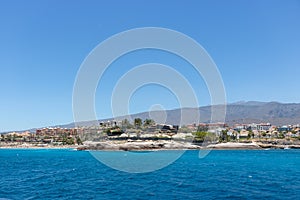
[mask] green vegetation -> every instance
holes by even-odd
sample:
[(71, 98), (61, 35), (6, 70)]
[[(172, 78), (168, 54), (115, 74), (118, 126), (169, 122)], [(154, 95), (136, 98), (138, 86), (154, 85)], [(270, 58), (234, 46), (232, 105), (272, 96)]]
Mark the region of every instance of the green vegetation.
[(230, 140), (230, 136), (226, 133), (228, 133), (228, 130), (222, 130), (221, 134), (219, 138), (219, 142), (229, 142)]
[(137, 127), (135, 128), (140, 128), (142, 124), (142, 119), (140, 118), (135, 118), (134, 121), (134, 125)]
[(198, 132), (194, 132), (192, 133), (194, 137), (194, 141), (197, 142), (210, 141), (214, 141), (216, 138), (214, 133), (212, 133), (201, 131), (196, 131)]
[(181, 128), (180, 127), (178, 132), (185, 133), (190, 133), (191, 132), (190, 129), (188, 129), (184, 124)]
[(284, 133), (280, 132), (278, 136), (278, 138), (282, 139), (285, 138), (285, 137)]
[(207, 132), (208, 130), (208, 126), (198, 126), (197, 131), (198, 132)]
[(124, 132), (119, 128), (121, 127), (115, 126), (114, 127), (108, 128), (105, 130), (106, 134), (109, 135), (120, 135)]
[(75, 144), (74, 139), (75, 138), (69, 137), (64, 137), (62, 142), (64, 146), (65, 145), (74, 145)]
[(77, 136), (76, 139), (77, 144), (79, 145), (83, 145), (83, 143), (81, 139), (79, 139), (81, 138)]
[(122, 125), (122, 129), (133, 128), (135, 127), (130, 123), (128, 119), (124, 119), (124, 121), (123, 119), (121, 123)]
[(249, 140), (250, 138), (254, 138), (254, 134), (252, 130), (249, 130), (248, 136)]
[(144, 122), (143, 126), (145, 127), (150, 126), (155, 124), (155, 121), (151, 119), (145, 119)]
[(195, 138), (196, 141), (204, 141), (205, 138), (208, 133), (207, 132), (197, 131), (198, 132), (194, 132), (193, 134)]

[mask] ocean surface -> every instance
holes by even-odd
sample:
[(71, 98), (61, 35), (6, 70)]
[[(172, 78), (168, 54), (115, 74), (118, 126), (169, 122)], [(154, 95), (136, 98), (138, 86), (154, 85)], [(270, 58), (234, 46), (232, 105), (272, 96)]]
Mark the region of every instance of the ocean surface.
[[(13, 149), (9, 150), (0, 149), (0, 199), (294, 199), (300, 199), (300, 150), (213, 150), (205, 157), (200, 159), (197, 151), (187, 151), (177, 160), (170, 165), (157, 171), (146, 173), (128, 173), (112, 169), (98, 161), (88, 152), (84, 151), (44, 149), (40, 150)], [(113, 152), (104, 152), (108, 154)]]

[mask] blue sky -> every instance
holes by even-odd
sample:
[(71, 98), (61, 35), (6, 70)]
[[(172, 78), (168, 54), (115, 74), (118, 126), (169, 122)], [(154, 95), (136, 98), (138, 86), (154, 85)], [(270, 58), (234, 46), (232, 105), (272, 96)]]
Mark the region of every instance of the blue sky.
[[(169, 28), (179, 31), (193, 38), (204, 47), (216, 63), (222, 76), (226, 90), (228, 102), (246, 100), (292, 102), (300, 102), (299, 88), (300, 60), (300, 1), (292, 0), (260, 0), (192, 1), (161, 1), (157, 0), (147, 1), (80, 1), (30, 0), (26, 1), (6, 0), (0, 1), (0, 90), (1, 94), (0, 107), (0, 131), (18, 130), (72, 122), (72, 94), (74, 81), (79, 67), (88, 53), (102, 41), (114, 34), (133, 28), (152, 26)], [(98, 88), (96, 95), (96, 110), (99, 118), (111, 117), (110, 104), (110, 97), (114, 84), (123, 72), (139, 64), (150, 62), (155, 62), (167, 64), (175, 68), (187, 77), (196, 91), (201, 106), (211, 103), (203, 79), (194, 76), (193, 69), (182, 68), (187, 64), (172, 55), (162, 52), (150, 50), (133, 53), (121, 58), (108, 70)], [(148, 110), (154, 104), (161, 104), (167, 109), (179, 107), (174, 95), (164, 88), (154, 85), (149, 85), (135, 92), (130, 101), (130, 113)], [(162, 93), (156, 99), (153, 94)], [(122, 71), (118, 66), (126, 66)]]

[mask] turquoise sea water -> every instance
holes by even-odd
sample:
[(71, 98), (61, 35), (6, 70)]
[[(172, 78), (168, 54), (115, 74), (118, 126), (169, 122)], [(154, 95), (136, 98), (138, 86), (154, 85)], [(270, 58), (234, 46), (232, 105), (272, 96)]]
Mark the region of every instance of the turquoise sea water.
[(204, 158), (198, 159), (198, 151), (188, 151), (179, 159), (167, 167), (150, 173), (134, 174), (118, 171), (110, 168), (97, 161), (89, 152), (66, 150), (2, 150), (0, 152), (0, 199), (225, 199), (300, 199), (300, 150), (236, 150), (212, 151)]

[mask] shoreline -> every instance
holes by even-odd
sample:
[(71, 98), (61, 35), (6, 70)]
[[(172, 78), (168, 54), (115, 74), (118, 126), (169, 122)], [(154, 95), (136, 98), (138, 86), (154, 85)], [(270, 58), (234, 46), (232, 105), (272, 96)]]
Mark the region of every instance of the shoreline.
[(26, 149), (30, 150), (49, 149), (72, 149), (82, 151), (131, 151), (150, 151), (173, 150), (258, 150), (281, 149), (300, 149), (300, 144), (277, 144), (257, 142), (229, 142), (223, 143), (211, 144), (204, 146), (191, 143), (187, 142), (169, 141), (143, 141), (127, 142), (129, 141), (116, 142), (112, 141), (96, 142), (87, 141), (82, 145), (63, 145), (59, 146), (55, 145), (46, 145), (20, 144), (1, 144), (0, 149)]
[(0, 145), (0, 150), (3, 149), (30, 149), (28, 150), (33, 149), (76, 149), (81, 146), (83, 145), (64, 145), (60, 146), (52, 145), (40, 145), (42, 146), (34, 145)]

